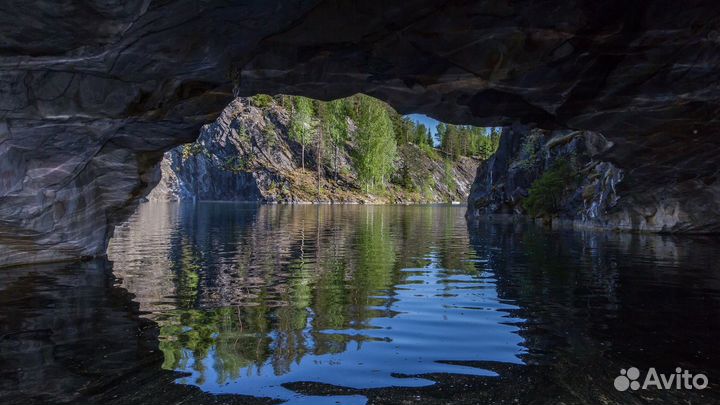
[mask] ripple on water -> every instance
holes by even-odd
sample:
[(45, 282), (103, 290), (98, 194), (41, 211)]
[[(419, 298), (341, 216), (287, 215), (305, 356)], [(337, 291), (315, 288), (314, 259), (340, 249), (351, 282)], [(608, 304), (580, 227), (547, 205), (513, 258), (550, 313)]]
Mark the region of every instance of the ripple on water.
[[(134, 293), (141, 306), (161, 327), (161, 342), (166, 368), (190, 373), (177, 381), (215, 393), (235, 393), (276, 398), (298, 403), (321, 403), (321, 397), (300, 395), (282, 385), (302, 381), (361, 389), (396, 386), (415, 387), (433, 384), (432, 380), (410, 376), (438, 373), (496, 376), (496, 372), (446, 361), (494, 361), (521, 364), (524, 351), (517, 320), (507, 312), (518, 308), (498, 298), (489, 257), (479, 257), (470, 245), (461, 207), (412, 207), (399, 210), (394, 207), (248, 207), (224, 204), (200, 204), (196, 206), (146, 204), (114, 236), (108, 253), (124, 286)], [(364, 396), (342, 397), (342, 403), (365, 403)], [(174, 306), (166, 297), (175, 297)]]
[[(704, 241), (633, 235), (547, 230), (526, 224), (487, 222), (468, 228), (462, 207), (266, 206), (203, 203), (198, 205), (146, 204), (115, 234), (108, 252), (121, 285), (132, 293), (147, 317), (158, 323), (165, 369), (188, 373), (176, 382), (196, 386), (210, 393), (232, 393), (274, 398), (297, 404), (365, 404), (369, 389), (429, 386), (443, 373), (480, 377), (510, 384), (504, 397), (522, 394), (528, 384), (517, 386), (510, 373), (521, 381), (543, 381), (553, 400), (577, 401), (577, 395), (626, 402), (611, 386), (618, 369), (629, 364), (673, 367), (681, 363), (720, 372), (711, 359), (720, 354), (710, 342), (720, 337), (716, 321), (720, 312), (716, 240)], [(343, 395), (317, 396), (310, 387), (343, 387), (328, 391)], [(692, 338), (697, 348), (677, 343)], [(572, 378), (573, 391), (563, 378)], [(662, 401), (664, 393), (650, 393)]]

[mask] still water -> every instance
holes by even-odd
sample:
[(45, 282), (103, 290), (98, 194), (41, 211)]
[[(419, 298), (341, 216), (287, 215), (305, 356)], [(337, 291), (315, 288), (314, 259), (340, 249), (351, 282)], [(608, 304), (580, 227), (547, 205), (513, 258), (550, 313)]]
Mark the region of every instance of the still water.
[[(138, 403), (174, 403), (181, 399), (194, 403), (385, 404), (414, 403), (720, 403), (717, 382), (720, 377), (720, 239), (552, 230), (508, 220), (487, 220), (468, 225), (462, 206), (264, 206), (222, 203), (178, 204), (148, 203), (114, 233), (106, 259), (78, 264), (22, 267), (0, 272), (0, 401)], [(707, 375), (710, 385), (704, 390), (646, 390), (619, 392), (612, 386), (621, 369), (629, 367), (671, 373), (678, 367)]]

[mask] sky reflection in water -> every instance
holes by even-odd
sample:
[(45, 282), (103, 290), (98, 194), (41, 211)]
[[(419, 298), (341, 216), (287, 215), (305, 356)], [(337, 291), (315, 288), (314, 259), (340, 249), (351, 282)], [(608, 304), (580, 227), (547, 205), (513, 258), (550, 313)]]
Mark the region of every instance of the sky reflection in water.
[[(232, 204), (206, 203), (197, 205), (145, 204), (126, 226), (117, 229), (108, 254), (124, 287), (134, 292), (142, 310), (160, 325), (160, 347), (165, 357), (164, 368), (190, 373), (177, 382), (196, 385), (211, 393), (233, 393), (280, 399), (299, 404), (365, 404), (364, 396), (305, 396), (282, 386), (286, 383), (309, 382), (356, 388), (432, 385), (422, 374), (447, 373), (494, 376), (494, 371), (444, 362), (461, 361), (483, 361), (522, 364), (523, 338), (517, 333), (523, 321), (512, 315), (519, 307), (498, 297), (491, 255), (482, 258), (470, 245), (462, 207), (261, 207)], [(153, 283), (152, 291), (142, 283)]]

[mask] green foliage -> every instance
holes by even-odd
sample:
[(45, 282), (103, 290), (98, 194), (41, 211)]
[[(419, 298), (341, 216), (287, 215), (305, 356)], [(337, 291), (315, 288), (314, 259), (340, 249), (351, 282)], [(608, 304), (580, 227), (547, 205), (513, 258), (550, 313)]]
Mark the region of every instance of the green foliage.
[(302, 167), (305, 168), (305, 148), (312, 143), (315, 133), (315, 129), (313, 126), (314, 110), (312, 100), (307, 98), (298, 96), (299, 97), (294, 97), (294, 109), (290, 126), (290, 136), (302, 145)]
[(437, 149), (428, 144), (420, 144), (419, 147), (428, 157), (436, 161), (439, 161), (443, 159)]
[(238, 139), (243, 142), (246, 143), (250, 142), (250, 135), (249, 135), (246, 127), (244, 126), (239, 126), (237, 129)]
[(287, 111), (292, 111), (294, 107), (294, 100), (295, 96), (283, 95), (278, 95), (276, 97), (281, 106)]
[(563, 195), (568, 187), (573, 184), (576, 179), (576, 174), (568, 161), (558, 161), (555, 165), (544, 173), (541, 177), (534, 181), (529, 190), (529, 195), (523, 202), (524, 207), (532, 217), (537, 217), (550, 218), (558, 213)]
[(517, 163), (518, 166), (524, 169), (530, 169), (534, 167), (537, 163), (537, 153), (541, 146), (541, 135), (532, 133), (525, 138), (521, 147), (521, 155), (524, 158)]
[(329, 102), (325, 103), (325, 108), (322, 115), (319, 117), (325, 133), (333, 143), (339, 145), (347, 140), (348, 134), (348, 130), (344, 100), (334, 100)]
[(412, 178), (411, 173), (412, 170), (407, 161), (398, 169), (399, 175), (399, 179), (398, 184), (403, 188), (409, 191), (416, 191), (417, 187)]
[(402, 116), (390, 108), (388, 106), (390, 115), (397, 144), (401, 145), (407, 143), (411, 141), (413, 137), (414, 125), (410, 120)]
[(444, 182), (450, 193), (456, 193), (457, 185), (455, 181), (453, 170), (453, 165), (451, 161), (446, 160), (444, 166)]
[(432, 147), (434, 143), (432, 137), (430, 130), (426, 128), (424, 124), (418, 124), (415, 128), (413, 142), (420, 146), (425, 146)]
[(202, 145), (196, 142), (192, 143), (183, 145), (182, 151), (182, 155), (184, 161), (202, 152), (204, 149)]
[(314, 111), (312, 100), (304, 97), (294, 97), (294, 110), (290, 127), (290, 134), (293, 139), (304, 145), (308, 145), (312, 140), (314, 133), (313, 123)]
[[(313, 169), (317, 169), (318, 194), (323, 182), (321, 178), (331, 172), (337, 181), (342, 173), (345, 181), (357, 174), (357, 179), (366, 192), (381, 193), (389, 181), (398, 182), (407, 190), (421, 191), (424, 186), (417, 181), (419, 177), (413, 171), (415, 162), (406, 162), (400, 173), (394, 174), (399, 145), (412, 144), (417, 146), (424, 155), (437, 162), (442, 162), (446, 159), (455, 160), (462, 156), (489, 157), (496, 149), (499, 136), (494, 130), (478, 127), (440, 124), (441, 146), (436, 148), (431, 129), (400, 114), (384, 102), (361, 94), (328, 102), (308, 99), (300, 96), (258, 94), (250, 98), (250, 103), (259, 108), (266, 108), (273, 105), (284, 108), (287, 112), (276, 117), (265, 117), (265, 126), (259, 126), (263, 136), (255, 140), (266, 141), (265, 146), (273, 148), (281, 141), (290, 139), (296, 141), (291, 147), (301, 146), (301, 167), (306, 170), (307, 151), (310, 147)], [(250, 164), (242, 156), (222, 161), (225, 169), (237, 173), (249, 170)], [(241, 120), (235, 120), (238, 139), (245, 145), (252, 140)], [(437, 176), (438, 182), (447, 184), (451, 191), (456, 187), (451, 171), (446, 169), (446, 174)], [(185, 147), (183, 151), (184, 159), (204, 151), (202, 146), (193, 144)], [(276, 132), (277, 117), (282, 121), (288, 116), (287, 132)], [(348, 155), (352, 157), (354, 164), (342, 167)]]
[(229, 171), (235, 173), (239, 173), (249, 171), (250, 167), (250, 163), (248, 161), (244, 160), (239, 156), (233, 156), (228, 158), (227, 158), (223, 165), (224, 170)]
[[(290, 137), (303, 145), (303, 168), (304, 166), (304, 148), (316, 141), (321, 133), (323, 140), (319, 140), (325, 162), (332, 161), (335, 174), (339, 173), (341, 168), (336, 167), (339, 152), (351, 136), (348, 119), (352, 120), (356, 128), (353, 141), (358, 148), (355, 158), (361, 180), (368, 189), (384, 183), (392, 169), (392, 162), (395, 157), (397, 145), (408, 143), (415, 144), (431, 158), (437, 161), (442, 159), (438, 150), (434, 146), (434, 140), (430, 130), (423, 123), (415, 123), (399, 114), (384, 102), (364, 95), (356, 95), (351, 97), (328, 102), (316, 101), (297, 96), (279, 96), (279, 103), (291, 108)], [(496, 150), (499, 142), (499, 133), (493, 128), (486, 128), (446, 124), (440, 124), (438, 128), (441, 141), (441, 149), (444, 155), (454, 160), (462, 156), (473, 156), (485, 159), (489, 158)]]
[(432, 200), (436, 184), (435, 178), (430, 174), (428, 174), (425, 180), (422, 184), (423, 184), (422, 192), (424, 199), (428, 200)]
[(483, 159), (487, 159), (496, 151), (499, 144), (499, 133), (493, 128), (476, 127), (467, 125), (441, 124), (438, 127), (438, 134), (441, 143), (440, 147), (447, 157), (455, 160), (462, 156), (475, 156)]
[[(329, 155), (335, 175), (338, 175), (338, 155), (340, 150), (348, 138), (347, 112), (344, 100), (335, 100), (328, 102), (317, 101), (315, 107), (317, 114), (318, 128), (319, 142), (319, 149), (327, 162)], [(329, 147), (331, 153), (326, 153)]]
[(263, 109), (268, 107), (271, 106), (274, 100), (273, 100), (272, 96), (265, 94), (259, 94), (252, 96), (250, 99), (253, 106)]
[(355, 158), (360, 180), (368, 191), (384, 184), (392, 172), (394, 161), (397, 155), (397, 146), (392, 123), (387, 109), (383, 103), (378, 100), (365, 96), (357, 96), (357, 117), (356, 121), (357, 129), (356, 133), (357, 153)]
[(267, 142), (270, 147), (273, 147), (277, 145), (277, 134), (272, 123), (270, 123), (263, 128), (263, 133)]

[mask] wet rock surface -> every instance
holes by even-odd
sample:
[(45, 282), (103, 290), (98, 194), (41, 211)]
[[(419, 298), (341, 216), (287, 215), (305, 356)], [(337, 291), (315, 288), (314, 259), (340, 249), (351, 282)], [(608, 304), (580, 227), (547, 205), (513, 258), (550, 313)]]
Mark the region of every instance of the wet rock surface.
[(720, 24), (717, 1), (575, 2), (436, 2), (274, 1), (230, 3), (222, 1), (87, 1), (13, 0), (0, 3), (0, 95), (0, 265), (102, 254), (113, 228), (157, 182), (162, 152), (196, 138), (200, 127), (214, 119), (234, 96), (260, 92), (297, 94), (326, 99), (364, 92), (387, 101), (401, 112), (424, 112), (448, 122), (503, 126), (518, 121), (548, 129), (592, 130), (603, 134), (614, 146), (598, 158), (622, 169), (633, 196), (626, 201), (640, 208), (637, 214), (606, 218), (626, 229), (718, 230), (718, 172), (720, 89)]

